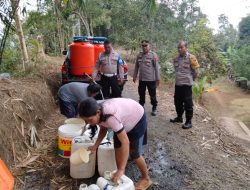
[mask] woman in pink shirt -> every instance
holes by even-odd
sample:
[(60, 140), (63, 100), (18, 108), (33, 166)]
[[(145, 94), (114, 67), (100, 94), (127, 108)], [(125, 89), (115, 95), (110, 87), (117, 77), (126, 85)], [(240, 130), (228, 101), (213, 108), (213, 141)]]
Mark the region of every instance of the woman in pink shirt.
[(85, 121), (91, 125), (100, 124), (100, 131), (97, 139), (95, 145), (89, 148), (92, 152), (96, 151), (106, 134), (108, 128), (112, 128), (115, 134), (114, 137), (115, 155), (116, 157), (117, 169), (112, 178), (113, 182), (117, 182), (124, 173), (128, 158), (129, 155), (135, 162), (141, 173), (142, 178), (139, 182), (135, 184), (136, 190), (147, 189), (152, 183), (148, 174), (147, 164), (142, 156), (142, 147), (144, 139), (144, 135), (147, 129), (147, 122), (146, 115), (142, 106), (138, 103), (132, 99), (120, 98), (111, 99), (107, 100), (100, 104), (98, 104), (94, 98), (88, 98), (80, 103), (79, 108), (79, 114)]

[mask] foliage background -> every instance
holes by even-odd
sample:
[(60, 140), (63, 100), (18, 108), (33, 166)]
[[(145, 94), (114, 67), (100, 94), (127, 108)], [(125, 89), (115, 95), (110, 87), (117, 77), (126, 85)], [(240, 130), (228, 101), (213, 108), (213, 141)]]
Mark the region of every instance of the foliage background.
[[(242, 19), (238, 31), (229, 23), (226, 15), (221, 15), (218, 19), (220, 26), (219, 32), (215, 34), (207, 25), (208, 21), (205, 15), (201, 12), (200, 8), (197, 4), (197, 0), (162, 0), (160, 1), (150, 0), (64, 0), (38, 0), (38, 5), (37, 10), (29, 12), (25, 12), (25, 7), (21, 7), (22, 13), (22, 24), (31, 62), (34, 63), (39, 62), (39, 53), (42, 48), (47, 55), (54, 56), (61, 55), (62, 50), (66, 48), (74, 35), (84, 35), (103, 36), (111, 38), (117, 46), (121, 46), (130, 52), (128, 59), (134, 56), (140, 49), (140, 40), (145, 39), (150, 40), (154, 51), (158, 53), (162, 70), (162, 76), (168, 80), (173, 80), (173, 68), (171, 63), (173, 59), (177, 54), (176, 46), (179, 40), (186, 40), (188, 43), (189, 51), (196, 56), (201, 66), (201, 75), (206, 76), (211, 80), (224, 74), (229, 68), (233, 69), (235, 74), (249, 78), (249, 55), (248, 55), (250, 36), (250, 20), (249, 16)], [(18, 38), (16, 33), (15, 24), (11, 19), (0, 11), (0, 18), (4, 28), (0, 35), (1, 43), (3, 40), (3, 32), (7, 30), (7, 19), (12, 24), (7, 39), (0, 67), (0, 71), (14, 71), (16, 67), (20, 64), (22, 60)], [(8, 0), (4, 0), (6, 6), (12, 3)], [(0, 10), (4, 10), (1, 6)]]

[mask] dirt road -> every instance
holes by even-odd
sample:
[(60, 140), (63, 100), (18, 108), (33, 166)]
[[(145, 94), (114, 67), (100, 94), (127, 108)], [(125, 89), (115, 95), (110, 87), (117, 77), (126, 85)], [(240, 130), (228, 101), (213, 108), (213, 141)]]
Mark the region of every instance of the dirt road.
[[(194, 126), (191, 130), (183, 130), (180, 125), (175, 125), (169, 122), (169, 119), (175, 116), (175, 112), (173, 104), (173, 89), (163, 83), (158, 92), (159, 105), (158, 110), (158, 116), (154, 117), (150, 115), (151, 107), (149, 104), (149, 98), (147, 97), (146, 111), (148, 116), (148, 144), (144, 148), (144, 152), (146, 160), (149, 166), (149, 172), (154, 182), (151, 190), (199, 189), (210, 190), (228, 190), (249, 189), (250, 185), (250, 153), (244, 148), (250, 144), (242, 145), (242, 141), (237, 138), (230, 136), (228, 132), (218, 124), (206, 110), (199, 105), (195, 105)], [(76, 180), (69, 177), (69, 161), (56, 155), (57, 145), (57, 128), (63, 123), (64, 117), (60, 115), (59, 111), (57, 106), (52, 106), (44, 119), (41, 115), (41, 120), (47, 120), (40, 127), (38, 133), (40, 140), (40, 144), (39, 148), (30, 148), (24, 152), (24, 157), (31, 158), (38, 155), (34, 161), (25, 163), (26, 165), (20, 165), (21, 160), (19, 157), (12, 166), (12, 170), (16, 180), (15, 189), (22, 190), (45, 190), (49, 189), (54, 190), (62, 189), (66, 190), (71, 189), (77, 190), (80, 184), (84, 182), (89, 184), (95, 182), (97, 176), (87, 180)], [(32, 76), (37, 83), (42, 84), (46, 81), (49, 89), (55, 94), (57, 87), (57, 82), (60, 78), (60, 74), (52, 71), (43, 79)], [(131, 82), (131, 76), (125, 87), (123, 96), (138, 100), (137, 86)], [(133, 162), (129, 162), (126, 170), (126, 174), (135, 181), (139, 178), (139, 174)], [(15, 143), (21, 144), (25, 142), (21, 136)], [(10, 121), (6, 120), (5, 126), (10, 126)], [(22, 81), (18, 81), (17, 85), (22, 86)], [(4, 84), (7, 88), (9, 84)], [(0, 156), (4, 153), (0, 151)], [(28, 98), (26, 103), (29, 105)], [(15, 85), (14, 82), (9, 85)], [(44, 97), (48, 94), (42, 94)], [(39, 88), (38, 84), (35, 88)], [(6, 101), (7, 98), (1, 101)]]
[[(210, 120), (211, 116), (205, 109), (197, 105), (195, 107), (194, 128), (188, 131), (182, 130), (180, 125), (170, 124), (169, 119), (175, 116), (173, 101), (173, 88), (169, 89), (167, 85), (163, 85), (158, 92), (159, 102), (159, 112), (157, 117), (150, 116), (151, 106), (146, 107), (148, 112), (150, 137), (149, 145), (146, 148), (146, 156), (150, 166), (151, 175), (159, 184), (159, 188), (155, 187), (151, 189), (249, 189), (249, 180), (248, 171), (244, 169), (240, 172), (238, 169), (242, 167), (249, 167), (249, 155), (243, 159), (244, 151), (234, 143), (235, 139), (227, 134), (224, 130), (220, 128), (214, 120)], [(136, 86), (129, 82), (126, 87), (126, 91), (125, 96), (137, 99)], [(148, 104), (149, 106), (149, 97)]]

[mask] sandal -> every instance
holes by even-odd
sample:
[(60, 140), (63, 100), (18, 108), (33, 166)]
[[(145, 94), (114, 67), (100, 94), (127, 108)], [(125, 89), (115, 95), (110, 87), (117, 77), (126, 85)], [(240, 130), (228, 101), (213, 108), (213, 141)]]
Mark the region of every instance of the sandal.
[(138, 182), (135, 184), (135, 190), (146, 190), (154, 183), (150, 180), (145, 184), (146, 183), (142, 184), (142, 180)]

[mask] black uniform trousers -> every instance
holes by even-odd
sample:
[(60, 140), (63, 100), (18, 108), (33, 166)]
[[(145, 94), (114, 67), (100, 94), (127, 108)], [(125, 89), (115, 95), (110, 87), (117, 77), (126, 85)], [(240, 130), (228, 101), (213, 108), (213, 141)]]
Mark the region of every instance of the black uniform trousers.
[(152, 109), (155, 110), (157, 108), (158, 100), (157, 102), (156, 91), (156, 81), (139, 81), (138, 91), (139, 95), (139, 102), (143, 107), (145, 103), (145, 97), (146, 89), (147, 87), (150, 97), (151, 103), (153, 107)]
[(175, 86), (175, 90), (174, 101), (177, 114), (178, 117), (182, 117), (185, 109), (186, 120), (190, 122), (193, 116), (193, 109), (192, 92), (192, 86), (184, 85), (181, 86)]
[[(105, 99), (110, 98), (116, 98), (121, 97), (121, 90), (118, 84), (118, 80), (116, 75), (112, 76), (113, 77), (108, 77), (104, 75), (101, 76), (101, 81), (102, 91)], [(111, 89), (111, 93), (110, 91)]]

